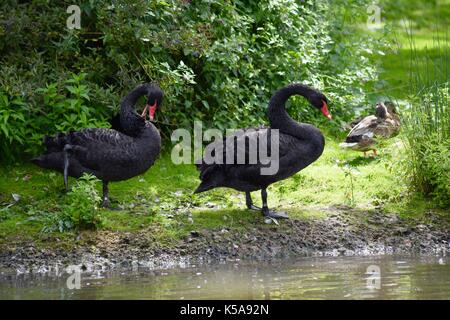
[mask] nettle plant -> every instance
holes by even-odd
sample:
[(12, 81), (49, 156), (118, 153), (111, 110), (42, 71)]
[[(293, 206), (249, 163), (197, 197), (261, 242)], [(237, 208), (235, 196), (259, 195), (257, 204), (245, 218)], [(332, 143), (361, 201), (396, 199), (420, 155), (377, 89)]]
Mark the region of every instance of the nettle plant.
[(66, 81), (61, 94), (56, 84), (51, 84), (43, 88), (38, 89), (39, 94), (41, 92), (44, 103), (44, 111), (47, 116), (45, 121), (52, 126), (50, 128), (58, 132), (64, 132), (70, 130), (78, 130), (83, 128), (105, 126), (106, 120), (98, 113), (96, 107), (91, 105), (89, 96), (90, 90), (87, 85), (83, 84), (83, 80), (86, 76), (85, 72), (78, 75), (74, 75)]
[(95, 177), (85, 173), (81, 178), (79, 178), (71, 189), (67, 194), (62, 205), (59, 208), (57, 213), (46, 217), (43, 230), (44, 233), (57, 231), (62, 232), (73, 230), (93, 229), (97, 229), (102, 226), (103, 221), (101, 214), (100, 204), (101, 198), (96, 188), (96, 184), (100, 181)]
[(41, 147), (43, 135), (52, 135), (58, 132), (64, 132), (92, 127), (108, 127), (107, 118), (111, 113), (105, 106), (92, 102), (90, 97), (91, 91), (84, 82), (86, 74), (82, 73), (77, 75), (73, 75), (62, 84), (52, 83), (42, 88), (37, 88), (35, 99), (28, 99), (22, 96), (9, 97), (5, 92), (0, 91), (0, 149), (1, 153), (0, 161), (8, 162), (26, 153), (32, 155), (38, 153)]
[(12, 150), (11, 146), (22, 146), (26, 144), (27, 134), (26, 125), (28, 114), (29, 113), (26, 107), (26, 104), (21, 97), (13, 97), (11, 98), (5, 93), (0, 90), (0, 161), (10, 161), (14, 158), (14, 154)]

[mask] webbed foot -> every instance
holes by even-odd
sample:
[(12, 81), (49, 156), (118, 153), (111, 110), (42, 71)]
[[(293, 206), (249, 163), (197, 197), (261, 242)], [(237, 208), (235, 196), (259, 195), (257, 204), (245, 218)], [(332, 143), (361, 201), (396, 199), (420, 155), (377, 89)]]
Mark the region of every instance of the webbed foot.
[(275, 219), (289, 219), (289, 218), (286, 212), (279, 212), (273, 211), (266, 207), (262, 209), (262, 213), (263, 213), (265, 217), (267, 217)]
[(108, 209), (110, 208), (110, 203), (109, 199), (105, 198), (102, 203), (102, 207)]
[(252, 204), (253, 205), (247, 205), (247, 208), (251, 210), (261, 211), (262, 210), (261, 208), (256, 206)]

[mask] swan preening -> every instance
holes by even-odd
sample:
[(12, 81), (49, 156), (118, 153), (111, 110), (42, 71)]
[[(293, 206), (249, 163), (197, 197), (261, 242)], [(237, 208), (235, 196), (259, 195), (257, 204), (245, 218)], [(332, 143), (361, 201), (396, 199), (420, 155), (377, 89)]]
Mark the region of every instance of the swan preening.
[[(63, 172), (66, 189), (68, 188), (68, 175), (77, 178), (86, 173), (92, 174), (103, 181), (103, 207), (109, 207), (109, 195), (108, 182), (126, 180), (145, 172), (150, 168), (160, 153), (161, 145), (161, 140), (159, 132), (153, 124), (145, 120), (147, 110), (152, 121), (156, 109), (162, 104), (163, 92), (156, 84), (144, 84), (137, 87), (122, 100), (120, 113), (111, 120), (112, 129), (100, 128), (94, 128), (66, 133), (59, 133), (54, 137), (44, 136), (44, 143), (47, 149), (45, 153), (31, 160), (36, 164), (41, 167)], [(134, 106), (139, 98), (145, 95), (147, 99), (147, 103), (141, 116), (135, 112)]]
[[(268, 115), (270, 127), (253, 128), (238, 136), (228, 137), (219, 142), (214, 142), (206, 147), (224, 152), (224, 158), (230, 158), (230, 151), (233, 158), (237, 157), (238, 151), (245, 154), (246, 163), (240, 164), (235, 161), (231, 163), (212, 163), (204, 160), (197, 165), (200, 172), (201, 183), (195, 191), (195, 194), (219, 187), (228, 187), (246, 193), (246, 204), (249, 209), (261, 210), (264, 215), (271, 218), (287, 218), (286, 213), (276, 212), (269, 209), (267, 203), (267, 188), (270, 184), (287, 178), (306, 167), (319, 158), (323, 151), (325, 142), (322, 133), (315, 127), (309, 124), (295, 122), (285, 110), (285, 102), (293, 95), (300, 95), (306, 98), (312, 106), (321, 111), (327, 118), (331, 119), (328, 109), (328, 100), (321, 92), (302, 84), (296, 83), (282, 88), (275, 92), (269, 103)], [(278, 169), (276, 173), (267, 175), (261, 174), (261, 169), (268, 165), (259, 160), (255, 163), (250, 163), (249, 159), (253, 156), (250, 152), (250, 145), (260, 145), (262, 141), (268, 145), (268, 149), (271, 149), (273, 129), (277, 129), (278, 155)], [(250, 192), (261, 190), (262, 208), (254, 207)], [(234, 147), (240, 144), (240, 148)]]

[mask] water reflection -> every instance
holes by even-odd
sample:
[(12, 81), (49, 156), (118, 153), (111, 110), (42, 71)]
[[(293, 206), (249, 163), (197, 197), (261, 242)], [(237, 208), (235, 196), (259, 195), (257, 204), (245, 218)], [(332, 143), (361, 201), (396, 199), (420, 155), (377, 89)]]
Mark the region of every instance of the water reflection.
[[(66, 285), (67, 274), (59, 277), (48, 275), (14, 275), (2, 273), (0, 277), (0, 299), (191, 299), (450, 299), (450, 265), (448, 259), (432, 257), (405, 257), (384, 256), (378, 257), (306, 258), (291, 260), (281, 260), (268, 263), (238, 261), (209, 265), (191, 266), (166, 270), (154, 270), (120, 271), (98, 274), (82, 274), (81, 289), (69, 290)], [(369, 267), (378, 268), (380, 274), (374, 274)]]

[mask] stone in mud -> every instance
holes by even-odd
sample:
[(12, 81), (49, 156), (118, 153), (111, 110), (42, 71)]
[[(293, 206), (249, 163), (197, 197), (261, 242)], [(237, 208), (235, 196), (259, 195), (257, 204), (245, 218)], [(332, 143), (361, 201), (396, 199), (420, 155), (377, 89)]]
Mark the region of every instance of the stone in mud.
[(194, 230), (195, 231), (191, 231), (190, 234), (191, 236), (196, 238), (199, 237), (200, 237), (200, 233), (199, 232)]
[(397, 227), (393, 229), (396, 234), (402, 235), (406, 235), (410, 233), (411, 232), (410, 228), (406, 227)]

